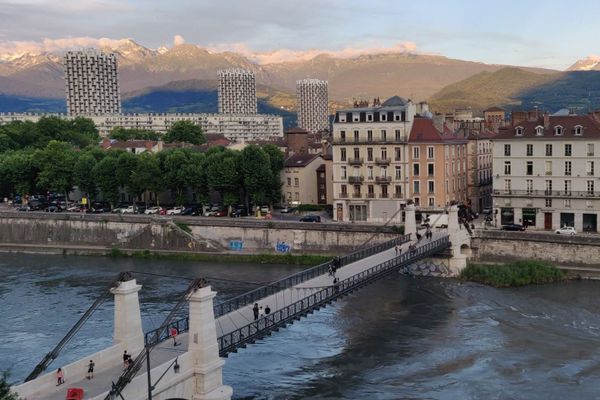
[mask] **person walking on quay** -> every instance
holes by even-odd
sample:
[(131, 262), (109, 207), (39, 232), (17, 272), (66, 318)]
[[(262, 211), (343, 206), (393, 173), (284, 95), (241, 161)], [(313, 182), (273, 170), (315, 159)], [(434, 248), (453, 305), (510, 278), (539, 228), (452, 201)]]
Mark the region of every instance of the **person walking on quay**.
[(329, 276), (333, 276), (334, 275), (333, 270), (333, 266), (331, 262), (328, 269), (328, 274)]
[(179, 345), (178, 344), (176, 340), (177, 334), (178, 336), (178, 331), (176, 327), (172, 327), (170, 330), (170, 335), (172, 336), (173, 340), (173, 345), (175, 346)]
[(399, 254), (399, 246), (397, 243), (395, 246), (395, 251), (397, 257)]
[(57, 385), (55, 386), (58, 386), (64, 383), (64, 374), (61, 368), (58, 368), (57, 372), (56, 373), (57, 381)]
[(253, 309), (252, 308), (255, 322), (259, 317), (259, 308), (258, 303), (255, 303)]
[(268, 304), (265, 308), (264, 313), (265, 311), (265, 315), (266, 315), (270, 314), (271, 310)]
[(126, 370), (128, 366), (129, 355), (128, 354), (126, 349), (123, 354), (123, 370)]
[(87, 379), (93, 379), (94, 375), (94, 371), (95, 363), (91, 359), (89, 363), (88, 365), (88, 369), (87, 374), (88, 372)]
[(429, 227), (428, 227), (425, 234), (426, 234), (426, 238), (429, 240), (431, 240), (432, 236), (432, 233)]
[(264, 317), (265, 313), (265, 311), (262, 306), (259, 309), (259, 318), (260, 318)]

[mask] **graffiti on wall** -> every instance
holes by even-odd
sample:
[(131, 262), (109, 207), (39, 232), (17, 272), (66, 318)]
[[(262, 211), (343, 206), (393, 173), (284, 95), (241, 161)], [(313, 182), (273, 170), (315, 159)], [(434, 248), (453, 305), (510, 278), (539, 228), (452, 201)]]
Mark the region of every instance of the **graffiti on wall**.
[(241, 240), (232, 240), (229, 242), (229, 246), (230, 250), (236, 251), (240, 251), (243, 250), (243, 243), (245, 243)]
[(287, 253), (291, 251), (291, 246), (283, 241), (277, 241), (277, 243), (275, 247), (275, 250), (280, 253)]

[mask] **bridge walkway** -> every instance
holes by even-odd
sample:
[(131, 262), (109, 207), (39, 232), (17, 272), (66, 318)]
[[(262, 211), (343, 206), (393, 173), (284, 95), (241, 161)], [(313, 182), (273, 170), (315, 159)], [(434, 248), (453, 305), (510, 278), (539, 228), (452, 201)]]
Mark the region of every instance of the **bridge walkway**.
[[(273, 324), (272, 329), (265, 329), (266, 318), (261, 318), (262, 322), (260, 329), (264, 332), (251, 338), (249, 334), (240, 338), (239, 332), (255, 324), (252, 308), (253, 303), (230, 311), (216, 318), (217, 334), (219, 342), (221, 355), (226, 356), (230, 353), (264, 336), (266, 332), (270, 333), (291, 322), (291, 320), (284, 324)], [(324, 273), (261, 299), (256, 302), (264, 308), (269, 305), (271, 309), (271, 314), (273, 318), (287, 308), (303, 301), (306, 297), (324, 289), (333, 290), (333, 278)], [(84, 389), (86, 399), (96, 397), (106, 393), (111, 388), (111, 382), (116, 382), (124, 370), (120, 363), (111, 368), (96, 372), (94, 379), (70, 382), (69, 377), (65, 376), (65, 384), (57, 387), (51, 392), (35, 398), (41, 400), (64, 400), (67, 388), (72, 387), (79, 387)], [(186, 321), (182, 320), (177, 322), (181, 332), (176, 341), (181, 344), (173, 347), (173, 340), (162, 337), (152, 351), (150, 357), (152, 369), (163, 364), (172, 362), (177, 356), (187, 352), (188, 340)], [(393, 247), (350, 263), (338, 269), (336, 276), (341, 282), (350, 279), (378, 265), (382, 265), (396, 258), (396, 250)], [(423, 239), (419, 244), (420, 248), (428, 243), (447, 238), (445, 230), (434, 233), (432, 241)], [(409, 241), (399, 247), (406, 258), (408, 255)], [(145, 379), (146, 369), (145, 364), (135, 379)], [(153, 371), (153, 383), (163, 371)], [(295, 315), (292, 319), (300, 319)], [(26, 400), (34, 400), (32, 397)]]

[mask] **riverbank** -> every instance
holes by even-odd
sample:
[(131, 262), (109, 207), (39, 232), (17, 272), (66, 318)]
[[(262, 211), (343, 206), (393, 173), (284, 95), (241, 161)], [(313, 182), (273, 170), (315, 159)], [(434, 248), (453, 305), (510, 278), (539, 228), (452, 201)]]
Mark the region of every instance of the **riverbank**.
[(479, 264), (474, 263), (469, 265), (461, 271), (459, 278), (462, 280), (476, 282), (499, 288), (511, 287), (560, 282), (567, 279), (567, 273), (555, 266), (547, 262), (534, 260), (523, 260), (501, 265)]

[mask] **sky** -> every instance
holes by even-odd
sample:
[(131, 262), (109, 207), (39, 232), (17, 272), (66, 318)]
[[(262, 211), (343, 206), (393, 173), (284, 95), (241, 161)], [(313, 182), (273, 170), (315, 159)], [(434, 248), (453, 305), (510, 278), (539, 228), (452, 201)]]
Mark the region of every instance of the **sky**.
[(509, 0), (490, 2), (483, 0), (387, 0), (161, 0), (0, 0), (0, 54), (24, 52), (55, 51), (68, 48), (93, 46), (101, 37), (107, 42), (128, 37), (149, 48), (185, 43), (192, 43), (213, 51), (236, 50), (260, 63), (306, 59), (324, 51), (344, 58), (362, 54), (399, 51), (443, 55), (447, 57), (480, 62), (565, 69), (577, 60), (600, 53), (600, 25), (597, 21), (600, 14), (600, 1), (590, 0), (557, 1), (553, 0)]

